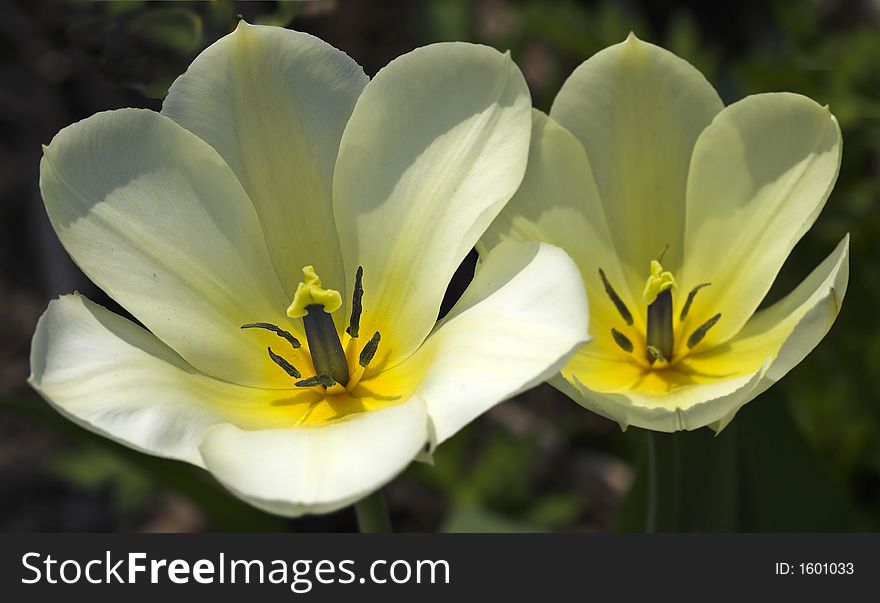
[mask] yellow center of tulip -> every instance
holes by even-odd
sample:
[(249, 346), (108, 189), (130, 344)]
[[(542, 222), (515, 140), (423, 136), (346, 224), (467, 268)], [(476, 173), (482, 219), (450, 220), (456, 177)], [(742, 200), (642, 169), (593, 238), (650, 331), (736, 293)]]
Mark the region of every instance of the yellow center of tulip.
[[(612, 326), (610, 333), (617, 346), (631, 356), (632, 360), (646, 368), (662, 370), (677, 363), (687, 356), (703, 340), (707, 333), (721, 318), (721, 314), (717, 313), (690, 332), (684, 332), (682, 328), (698, 291), (710, 283), (703, 283), (693, 288), (682, 305), (678, 317), (678, 333), (675, 328), (674, 302), (677, 285), (673, 274), (665, 270), (659, 260), (651, 260), (649, 267), (649, 274), (646, 280), (642, 297), (647, 309), (647, 319), (644, 332), (639, 332), (635, 325), (632, 314), (618, 295), (602, 270), (598, 270), (605, 290), (626, 325), (618, 329)], [(632, 340), (639, 342), (638, 347)]]
[[(313, 266), (304, 266), (303, 271), (304, 279), (298, 286), (287, 312), (288, 317), (302, 320), (308, 346), (308, 359), (314, 369), (314, 375), (304, 377), (301, 370), (283, 356), (267, 348), (269, 358), (295, 380), (294, 386), (301, 388), (309, 388), (328, 395), (347, 394), (357, 385), (378, 349), (380, 335), (378, 331), (361, 346), (359, 336), (363, 292), (362, 283), (363, 270), (359, 267), (357, 271), (349, 325), (346, 329), (347, 342), (344, 347), (331, 314), (342, 307), (342, 297), (338, 291), (324, 287)], [(287, 340), (295, 350), (300, 350), (301, 342), (290, 333), (271, 323), (251, 323), (242, 325), (242, 329), (257, 328), (266, 329)]]

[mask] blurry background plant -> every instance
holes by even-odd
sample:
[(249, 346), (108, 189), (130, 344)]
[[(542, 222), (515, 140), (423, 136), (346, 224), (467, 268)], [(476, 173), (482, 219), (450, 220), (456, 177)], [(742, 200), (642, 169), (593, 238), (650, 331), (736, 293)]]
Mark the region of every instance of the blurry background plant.
[[(844, 132), (844, 158), (840, 178), (827, 207), (787, 263), (768, 301), (793, 288), (847, 230), (852, 233), (851, 281), (842, 313), (825, 341), (781, 383), (747, 406), (720, 437), (708, 431), (655, 436), (658, 452), (679, 459), (656, 495), (661, 530), (697, 531), (879, 530), (880, 518), (880, 262), (880, 1), (861, 0), (701, 2), (697, 0), (655, 1), (436, 0), (265, 2), (88, 2), (80, 0), (4, 1), (0, 24), (0, 344), (0, 530), (196, 531), (201, 530), (353, 530), (353, 511), (289, 521), (266, 515), (229, 496), (206, 474), (186, 465), (133, 453), (62, 420), (25, 386), (32, 328), (51, 297), (77, 289), (118, 311), (72, 264), (50, 229), (36, 185), (41, 148), (60, 128), (96, 112), (130, 105), (158, 109), (168, 87), (198, 52), (234, 27), (239, 14), (251, 22), (286, 26), (313, 33), (351, 54), (371, 75), (397, 55), (429, 42), (459, 39), (509, 48), (530, 84), (536, 106), (546, 111), (566, 75), (583, 60), (633, 31), (689, 60), (707, 76), (728, 103), (752, 93), (781, 90), (800, 92), (831, 106)], [(387, 488), (395, 527), (401, 530), (489, 531), (582, 530), (640, 530), (645, 527), (647, 483), (645, 433), (635, 429), (622, 433), (617, 425), (585, 411), (545, 384), (495, 408), (438, 450), (434, 467), (416, 464)], [(473, 274), (473, 253), (457, 273), (443, 307), (447, 310)]]

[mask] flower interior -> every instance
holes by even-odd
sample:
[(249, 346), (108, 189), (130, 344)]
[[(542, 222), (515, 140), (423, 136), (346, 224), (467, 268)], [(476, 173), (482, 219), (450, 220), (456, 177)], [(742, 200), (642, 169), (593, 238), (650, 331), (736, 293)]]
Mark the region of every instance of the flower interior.
[[(661, 391), (668, 390), (700, 378), (719, 378), (738, 372), (734, 370), (729, 373), (719, 366), (719, 372), (708, 373), (698, 370), (684, 362), (692, 354), (708, 350), (704, 341), (707, 334), (723, 317), (718, 309), (699, 304), (699, 292), (712, 284), (706, 281), (693, 286), (686, 292), (680, 291), (673, 273), (664, 269), (662, 262), (665, 251), (656, 259), (651, 261), (641, 298), (644, 305), (644, 312), (634, 314), (620, 296), (602, 268), (598, 271), (605, 293), (617, 312), (616, 323), (605, 329), (597, 329), (600, 337), (610, 337), (618, 351), (618, 358), (628, 364), (636, 364), (643, 376), (638, 386), (643, 391)], [(640, 313), (644, 316), (643, 321), (636, 318)]]
[(324, 288), (312, 265), (303, 268), (305, 280), (298, 285), (294, 298), (287, 311), (289, 317), (302, 320), (308, 344), (307, 349), (303, 349), (300, 341), (290, 333), (271, 323), (252, 323), (241, 325), (241, 329), (256, 328), (268, 329), (291, 344), (294, 351), (310, 356), (310, 364), (314, 369), (314, 375), (304, 378), (300, 370), (284, 357), (267, 348), (269, 358), (292, 378), (297, 380), (294, 385), (301, 388), (320, 388), (322, 393), (339, 394), (350, 391), (358, 382), (377, 351), (380, 339), (378, 330), (359, 350), (359, 326), (362, 309), (363, 288), (362, 283), (363, 270), (360, 266), (357, 272), (350, 321), (346, 331), (349, 336), (347, 344), (344, 349), (331, 314), (343, 306), (339, 291)]
[[(626, 325), (620, 329), (611, 326), (610, 334), (619, 348), (631, 356), (632, 361), (645, 368), (658, 370), (673, 366), (684, 358), (702, 342), (708, 332), (722, 317), (720, 311), (701, 321), (687, 321), (699, 291), (712, 283), (701, 283), (689, 291), (675, 320), (675, 309), (678, 305), (677, 286), (673, 273), (664, 270), (660, 260), (652, 260), (642, 296), (648, 314), (644, 329), (636, 325), (632, 314), (609, 281), (604, 271), (600, 267), (599, 274), (606, 293)], [(699, 326), (693, 327), (697, 322)]]
[[(301, 319), (306, 338), (305, 345), (292, 333), (275, 324), (267, 322), (254, 322), (241, 325), (241, 329), (261, 329), (270, 331), (289, 344), (289, 349), (277, 351), (267, 346), (268, 358), (289, 376), (293, 387), (314, 392), (318, 397), (310, 403), (307, 412), (299, 419), (298, 424), (322, 424), (358, 412), (370, 410), (364, 398), (375, 399), (375, 392), (363, 387), (358, 388), (367, 368), (375, 357), (382, 335), (377, 331), (366, 341), (361, 337), (360, 326), (363, 295), (363, 267), (358, 267), (355, 279), (349, 323), (341, 337), (332, 315), (343, 307), (340, 291), (324, 287), (313, 266), (303, 267), (304, 280), (299, 284), (286, 314), (293, 319)], [(320, 405), (326, 405), (331, 414), (314, 412)], [(397, 396), (387, 396), (388, 400), (397, 400)]]

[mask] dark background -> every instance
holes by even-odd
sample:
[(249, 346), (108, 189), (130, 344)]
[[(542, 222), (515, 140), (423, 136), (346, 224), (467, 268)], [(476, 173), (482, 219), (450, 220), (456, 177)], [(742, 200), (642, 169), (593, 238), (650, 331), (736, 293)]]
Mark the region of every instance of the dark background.
[[(30, 339), (37, 319), (53, 296), (77, 289), (103, 304), (116, 307), (82, 275), (65, 254), (48, 223), (37, 186), (41, 148), (60, 128), (99, 111), (126, 106), (158, 108), (168, 86), (200, 50), (234, 28), (239, 14), (252, 23), (269, 23), (311, 32), (350, 54), (371, 76), (392, 58), (424, 43), (466, 39), (510, 50), (529, 82), (536, 107), (546, 110), (570, 70), (601, 48), (623, 40), (630, 30), (685, 57), (704, 73), (728, 103), (753, 93), (783, 90), (803, 93), (832, 108), (844, 132), (844, 157), (840, 178), (825, 210), (792, 255), (770, 295), (772, 301), (793, 288), (849, 231), (852, 235), (851, 279), (841, 315), (824, 342), (779, 384), (744, 408), (729, 428), (716, 438), (710, 431), (656, 436), (657, 451), (676, 461), (674, 474), (661, 474), (660, 529), (688, 531), (876, 531), (880, 526), (880, 287), (878, 186), (880, 171), (880, 3), (870, 0), (837, 1), (642, 2), (504, 0), (280, 2), (0, 1), (0, 494), (0, 531), (344, 531), (357, 529), (352, 510), (289, 521), (263, 514), (227, 495), (209, 475), (193, 467), (132, 452), (64, 421), (26, 386)], [(624, 531), (644, 529), (646, 432), (635, 428), (625, 432), (543, 385), (493, 409), (439, 449), (434, 467), (416, 464), (386, 488), (395, 528), (405, 531)], [(466, 285), (474, 266), (470, 257), (451, 286), (446, 306)]]

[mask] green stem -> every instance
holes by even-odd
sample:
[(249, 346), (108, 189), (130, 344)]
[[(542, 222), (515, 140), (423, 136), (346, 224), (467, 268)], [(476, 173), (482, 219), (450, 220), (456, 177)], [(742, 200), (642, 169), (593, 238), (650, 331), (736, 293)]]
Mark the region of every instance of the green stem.
[(647, 469), (648, 473), (647, 480), (647, 497), (646, 506), (645, 529), (645, 533), (654, 533), (656, 529), (657, 495), (657, 466), (655, 436), (653, 430), (647, 430)]
[(392, 532), (391, 524), (384, 496), (381, 490), (378, 490), (357, 502), (355, 507), (360, 533), (388, 533)]
[(683, 526), (681, 514), (681, 490), (682, 482), (679, 438), (677, 434), (656, 433), (648, 431), (647, 444), (647, 497), (645, 527), (645, 532), (671, 532), (680, 530)]

